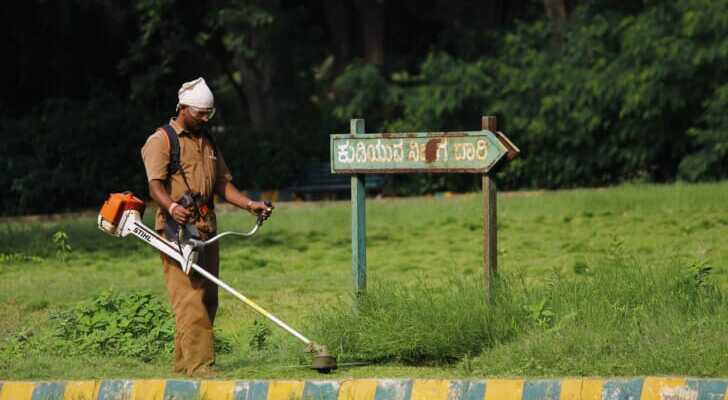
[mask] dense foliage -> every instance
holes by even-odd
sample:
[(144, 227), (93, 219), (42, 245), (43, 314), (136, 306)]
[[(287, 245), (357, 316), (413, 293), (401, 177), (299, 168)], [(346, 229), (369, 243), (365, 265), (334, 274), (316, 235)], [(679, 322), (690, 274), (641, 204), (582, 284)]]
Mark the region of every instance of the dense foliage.
[(381, 118), (383, 129), (396, 131), (477, 128), (479, 113), (495, 113), (500, 117), (499, 125), (521, 148), (523, 156), (502, 172), (501, 180), (509, 187), (561, 187), (610, 184), (624, 180), (639, 179), (661, 181), (683, 178), (689, 180), (724, 178), (728, 176), (728, 135), (725, 112), (728, 46), (722, 37), (728, 30), (728, 2), (684, 0), (658, 3), (635, 14), (626, 14), (607, 9), (597, 3), (577, 8), (565, 32), (563, 44), (555, 48), (551, 43), (549, 26), (545, 20), (522, 24), (498, 37), (498, 51), (495, 57), (484, 57), (469, 61), (441, 51), (430, 52), (416, 75), (394, 74), (389, 79), (366, 66), (350, 68), (336, 83), (353, 93), (350, 102), (336, 108), (336, 116), (371, 115)]
[(152, 131), (145, 126), (141, 108), (106, 94), (100, 94), (91, 101), (60, 98), (46, 100), (34, 108), (32, 112), (13, 119), (0, 119), (0, 129), (7, 134), (0, 144), (0, 152), (5, 173), (0, 176), (0, 183), (6, 189), (0, 200), (0, 205), (5, 213), (39, 212), (48, 213), (78, 208), (102, 202), (109, 193), (130, 190), (142, 193), (145, 188), (144, 172), (140, 156), (140, 147), (144, 144), (145, 135)]
[[(284, 188), (294, 182), (307, 164), (328, 159), (328, 134), (347, 130), (349, 118), (365, 117), (368, 131), (424, 131), (478, 129), (481, 114), (497, 114), (500, 128), (522, 149), (522, 156), (499, 172), (498, 183), (503, 188), (560, 187), (605, 185), (626, 181), (714, 180), (728, 177), (728, 91), (727, 68), (728, 0), (618, 1), (564, 1), (567, 17), (561, 21), (543, 9), (556, 2), (492, 0), (475, 9), (438, 0), (390, 2), (362, 1), (342, 3), (324, 0), (306, 2), (223, 0), (206, 2), (138, 0), (124, 7), (101, 2), (23, 3), (7, 26), (15, 57), (8, 61), (15, 79), (0, 96), (0, 168), (5, 171), (0, 182), (6, 189), (0, 199), (0, 214), (45, 212), (94, 206), (110, 191), (130, 189), (145, 194), (145, 178), (138, 151), (148, 134), (172, 115), (180, 82), (204, 75), (214, 88), (219, 111), (214, 127), (238, 186), (256, 189)], [(471, 190), (479, 187), (478, 177), (458, 175), (397, 175), (390, 191), (403, 194), (443, 190)]]
[(167, 307), (156, 297), (149, 293), (118, 294), (106, 291), (89, 302), (80, 304), (66, 311), (58, 313), (52, 318), (56, 321), (58, 337), (64, 340), (70, 354), (83, 354), (92, 353), (108, 355), (121, 355), (146, 360), (150, 360), (161, 354), (170, 353), (174, 345), (174, 320)]

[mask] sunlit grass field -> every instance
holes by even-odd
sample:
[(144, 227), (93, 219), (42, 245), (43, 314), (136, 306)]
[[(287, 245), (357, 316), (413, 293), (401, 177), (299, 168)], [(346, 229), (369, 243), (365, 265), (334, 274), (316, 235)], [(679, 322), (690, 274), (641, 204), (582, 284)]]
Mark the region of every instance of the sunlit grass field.
[[(314, 340), (322, 341), (339, 354), (340, 362), (362, 361), (370, 364), (341, 368), (329, 378), (359, 377), (588, 376), (666, 374), (728, 377), (728, 301), (723, 294), (728, 287), (728, 183), (692, 185), (630, 185), (604, 189), (502, 193), (498, 198), (499, 298), (491, 305), (482, 300), (482, 194), (396, 199), (367, 199), (367, 248), (370, 297), (381, 300), (357, 316), (351, 314), (351, 208), (349, 202), (282, 203), (254, 239), (224, 238), (221, 247), (221, 279)], [(70, 354), (60, 344), (51, 316), (113, 289), (117, 294), (148, 290), (167, 304), (159, 254), (137, 239), (108, 237), (96, 228), (95, 215), (44, 222), (3, 221), (0, 230), (0, 379), (52, 379), (172, 377), (170, 354), (143, 361), (130, 357)], [(219, 355), (216, 367), (219, 378), (312, 378), (320, 375), (304, 367), (303, 346), (275, 326), (261, 333), (257, 315), (223, 290), (216, 328), (231, 349)], [(225, 209), (219, 213), (220, 230), (248, 230), (254, 221), (250, 215)], [(59, 254), (53, 235), (65, 231), (71, 250)], [(252, 338), (264, 335), (266, 346), (254, 346)], [(401, 339), (400, 332), (409, 332), (410, 341)], [(153, 211), (144, 216), (150, 226)]]

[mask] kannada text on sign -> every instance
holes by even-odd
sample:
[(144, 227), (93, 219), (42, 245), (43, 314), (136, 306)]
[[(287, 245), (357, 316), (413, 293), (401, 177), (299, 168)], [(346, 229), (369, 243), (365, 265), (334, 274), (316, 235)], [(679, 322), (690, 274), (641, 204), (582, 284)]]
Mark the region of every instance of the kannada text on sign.
[(454, 134), (433, 135), (429, 134), (410, 134), (405, 137), (394, 137), (384, 134), (359, 135), (355, 137), (351, 135), (332, 135), (331, 145), (332, 169), (333, 173), (368, 172), (394, 173), (407, 172), (486, 172), (506, 151), (504, 147), (492, 133), (485, 131)]

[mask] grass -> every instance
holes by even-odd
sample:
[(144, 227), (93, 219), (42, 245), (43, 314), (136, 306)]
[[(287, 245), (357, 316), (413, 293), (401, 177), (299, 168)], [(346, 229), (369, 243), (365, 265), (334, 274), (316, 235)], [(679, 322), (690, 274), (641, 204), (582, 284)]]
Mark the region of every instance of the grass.
[[(356, 315), (351, 314), (350, 203), (280, 204), (274, 216), (253, 240), (223, 239), (221, 258), (222, 279), (313, 339), (327, 344), (344, 360), (369, 360), (374, 364), (340, 370), (330, 377), (419, 377), (617, 375), (674, 374), (700, 376), (728, 376), (728, 341), (724, 333), (728, 317), (724, 292), (728, 285), (728, 250), (723, 239), (728, 233), (728, 183), (692, 185), (629, 185), (606, 189), (500, 194), (498, 201), (500, 296), (493, 306), (482, 301), (482, 201), (479, 194), (411, 199), (367, 200), (369, 297)], [(159, 255), (139, 240), (108, 237), (96, 229), (94, 216), (47, 222), (6, 221), (0, 227), (0, 354), (0, 379), (54, 379), (171, 377), (171, 354), (143, 362), (133, 358), (64, 353), (50, 316), (92, 299), (108, 288), (120, 293), (142, 290), (166, 300)], [(218, 355), (219, 378), (316, 378), (317, 374), (299, 366), (306, 359), (299, 343), (275, 327), (264, 330), (252, 310), (223, 292), (216, 327), (233, 351)], [(221, 212), (221, 230), (246, 230), (254, 220), (242, 212)], [(63, 230), (72, 249), (64, 263), (52, 235)], [(151, 211), (145, 219), (151, 225)]]
[(437, 290), (427, 287), (381, 286), (370, 292), (355, 313), (348, 307), (335, 307), (320, 315), (318, 336), (337, 349), (341, 358), (404, 362), (409, 365), (449, 365), (467, 375), (489, 376), (504, 375), (550, 376), (674, 374), (706, 376), (722, 376), (728, 368), (727, 354), (728, 342), (723, 330), (728, 322), (727, 298), (710, 275), (710, 268), (702, 264), (668, 266), (659, 268), (643, 267), (619, 254), (572, 277), (557, 269), (545, 278), (545, 285), (534, 287), (515, 275), (501, 280), (497, 299), (490, 305), (483, 299), (481, 285), (460, 281)]

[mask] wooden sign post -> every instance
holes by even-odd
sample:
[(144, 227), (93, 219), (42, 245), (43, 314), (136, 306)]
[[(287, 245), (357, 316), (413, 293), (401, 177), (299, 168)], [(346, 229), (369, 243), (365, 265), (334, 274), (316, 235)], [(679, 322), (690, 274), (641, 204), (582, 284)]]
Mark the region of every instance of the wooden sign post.
[[(366, 175), (362, 174), (356, 174), (351, 176), (352, 225), (352, 272), (354, 293), (357, 297), (366, 290), (367, 277), (366, 268), (366, 192), (365, 183)], [(363, 137), (365, 130), (364, 119), (352, 119), (350, 123), (351, 138)]]
[(484, 280), (486, 296), (492, 298), (493, 279), (497, 271), (496, 198), (496, 186), (488, 173), (505, 155), (510, 161), (521, 152), (504, 134), (497, 131), (496, 117), (486, 116), (482, 118), (481, 131), (405, 133), (385, 133), (365, 134), (364, 119), (352, 119), (350, 123), (350, 134), (330, 134), (331, 173), (336, 174), (351, 174), (352, 228), (352, 269), (355, 295), (366, 291), (366, 253), (365, 174), (404, 173), (477, 173), (483, 175), (484, 211)]
[[(492, 178), (487, 174), (482, 174), (482, 180), (483, 202), (483, 230), (484, 234), (483, 249), (483, 259), (484, 257), (483, 269), (484, 285), (488, 299), (492, 301), (494, 292), (493, 287), (494, 279), (497, 272), (497, 191), (496, 185)], [(486, 116), (482, 118), (481, 124), (484, 131), (497, 132), (496, 117)]]

